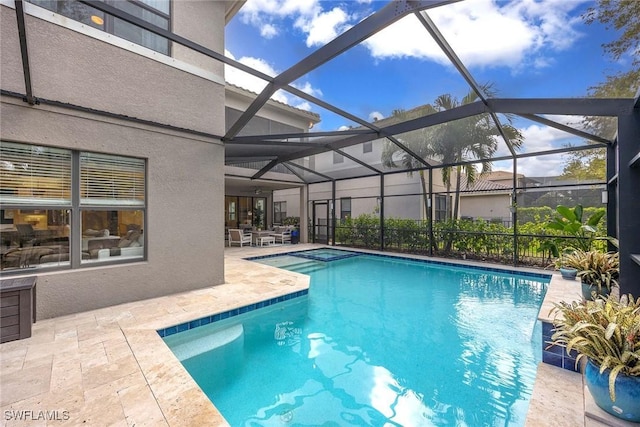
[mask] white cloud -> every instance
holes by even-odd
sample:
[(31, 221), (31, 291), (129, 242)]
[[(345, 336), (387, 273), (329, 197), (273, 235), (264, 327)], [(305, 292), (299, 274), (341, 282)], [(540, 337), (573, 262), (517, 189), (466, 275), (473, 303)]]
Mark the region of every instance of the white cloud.
[(239, 13), (244, 17), (250, 17), (256, 15), (273, 15), (284, 16), (296, 14), (305, 15), (313, 15), (319, 8), (318, 0), (248, 0)]
[[(229, 83), (258, 94), (266, 87), (267, 82), (259, 78), (230, 66), (225, 65), (225, 80)], [(252, 57), (242, 57), (237, 60), (230, 51), (225, 50), (225, 56), (234, 59), (243, 64), (248, 66), (269, 76), (273, 77), (280, 74), (275, 68), (263, 59)], [(312, 106), (307, 102), (289, 94), (282, 90), (277, 90), (271, 97), (271, 99), (311, 112)], [(317, 97), (322, 96), (322, 90), (313, 87), (308, 81), (301, 84), (295, 84), (294, 86), (307, 93)]]
[[(467, 67), (505, 66), (517, 71), (527, 68), (544, 68), (553, 64), (553, 57), (548, 51), (568, 50), (581, 35), (574, 27), (577, 23), (582, 22), (580, 16), (571, 16), (573, 11), (588, 0), (515, 0), (508, 2), (497, 0), (472, 0), (427, 10), (428, 14)], [(326, 44), (355, 24), (359, 18), (354, 8), (349, 13), (348, 2), (325, 10), (320, 0), (248, 0), (240, 12), (241, 19), (259, 29), (263, 37), (270, 38), (282, 33), (278, 27), (286, 20), (293, 22), (294, 27), (302, 31), (308, 47)], [(429, 60), (449, 65), (449, 61), (414, 15), (409, 15), (363, 42), (373, 57), (379, 59), (409, 57)], [(371, 0), (358, 0), (355, 5), (371, 4)]]
[(368, 119), (370, 122), (383, 119), (384, 117), (384, 115), (380, 112), (378, 111), (374, 111), (369, 114)]
[(556, 176), (561, 175), (564, 169), (565, 161), (561, 156), (545, 156), (543, 157), (533, 157), (523, 158), (518, 160), (518, 173), (527, 176), (525, 177), (548, 176)]
[[(570, 144), (574, 144), (579, 143), (582, 139), (557, 129), (536, 124), (532, 124), (528, 126), (519, 128), (523, 136), (524, 142), (520, 152), (530, 153), (547, 151), (561, 148)], [(566, 160), (562, 155), (544, 155), (529, 157), (518, 159), (518, 172), (527, 176), (554, 176), (562, 174)], [(510, 154), (501, 138), (499, 140), (500, 148), (496, 154), (495, 157), (507, 156)], [(511, 161), (497, 162), (494, 165), (494, 170), (506, 169), (507, 170), (511, 168)], [(568, 123), (568, 116), (556, 116), (547, 118), (563, 123)], [(575, 121), (580, 119), (574, 117)]]
[(262, 36), (266, 38), (271, 38), (280, 33), (275, 21), (286, 17), (297, 16), (312, 16), (321, 12), (321, 8), (318, 3), (318, 0), (248, 0), (240, 11), (239, 15), (242, 22), (252, 25), (259, 29)]
[(297, 88), (306, 93), (315, 97), (321, 97), (323, 92), (319, 89), (311, 87), (313, 86), (308, 82), (303, 83), (302, 85), (294, 83), (291, 85)]
[(348, 23), (349, 19), (349, 15), (342, 9), (338, 7), (334, 7), (333, 9), (327, 12), (321, 12), (309, 17), (301, 17), (295, 22), (294, 26), (300, 29), (307, 34), (306, 45), (309, 47), (326, 44), (350, 27)]
[[(547, 66), (551, 60), (540, 56), (542, 48), (550, 48), (560, 50), (569, 48), (580, 34), (571, 27), (576, 21), (569, 18), (567, 13), (579, 5), (580, 1), (550, 0), (537, 1), (523, 0), (507, 3), (490, 0), (475, 0), (471, 2), (461, 2), (427, 11), (429, 15), (448, 42), (466, 66), (505, 66), (515, 69), (526, 66), (543, 67)], [(413, 57), (448, 64), (448, 60), (414, 15), (406, 17), (368, 39), (365, 44), (373, 56), (379, 59), (398, 57)]]
[[(556, 149), (567, 145), (572, 142), (575, 142), (576, 137), (554, 128), (536, 125), (531, 125), (521, 130), (524, 137), (524, 152), (538, 152)], [(553, 176), (562, 174), (563, 169), (566, 161), (563, 156), (553, 155), (545, 155), (518, 159), (518, 172), (526, 175), (524, 176)]]
[[(230, 83), (256, 93), (261, 93), (267, 83), (266, 81), (230, 66), (225, 65), (225, 80)], [(238, 59), (229, 51), (225, 49), (225, 56), (235, 60), (254, 69), (272, 77), (278, 74), (272, 66), (262, 59), (253, 57), (242, 57)]]
[(276, 36), (279, 32), (277, 28), (273, 25), (269, 23), (265, 23), (260, 30), (260, 32), (261, 36), (265, 38), (270, 39)]

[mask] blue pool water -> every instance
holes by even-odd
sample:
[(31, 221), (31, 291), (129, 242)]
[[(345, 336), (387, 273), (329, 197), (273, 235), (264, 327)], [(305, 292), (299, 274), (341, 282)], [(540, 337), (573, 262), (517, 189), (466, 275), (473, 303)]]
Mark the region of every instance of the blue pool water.
[(163, 338), (188, 371), (232, 426), (306, 425), (489, 426), (520, 426), (524, 424), (540, 354), (540, 333), (536, 318), (549, 279), (430, 264), (403, 259), (363, 255), (326, 262), (288, 255), (261, 259), (257, 261), (311, 274), (309, 294)]

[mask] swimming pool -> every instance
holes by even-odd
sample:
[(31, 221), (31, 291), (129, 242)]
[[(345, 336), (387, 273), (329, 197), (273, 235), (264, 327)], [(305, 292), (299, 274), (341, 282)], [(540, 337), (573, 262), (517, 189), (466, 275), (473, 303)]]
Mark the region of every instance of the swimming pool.
[[(542, 276), (517, 275), (388, 257), (352, 253), (351, 256), (329, 262), (300, 257), (301, 253), (265, 258), (256, 261), (307, 272), (312, 276), (309, 293), (225, 319), (164, 338), (190, 374), (232, 425), (451, 425), (523, 425), (532, 389), (541, 346), (536, 318), (549, 279)], [(339, 253), (317, 252), (322, 257), (345, 255)]]

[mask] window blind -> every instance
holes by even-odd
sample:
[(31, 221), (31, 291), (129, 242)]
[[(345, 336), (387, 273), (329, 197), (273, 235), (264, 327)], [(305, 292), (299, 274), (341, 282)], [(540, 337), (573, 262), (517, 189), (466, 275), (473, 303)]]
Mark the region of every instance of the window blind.
[(145, 194), (145, 161), (140, 159), (93, 153), (80, 153), (80, 177), (81, 205), (102, 206), (144, 206)]
[(2, 141), (0, 145), (0, 204), (24, 206), (25, 205), (50, 206), (71, 205), (71, 151), (62, 149), (20, 144)]

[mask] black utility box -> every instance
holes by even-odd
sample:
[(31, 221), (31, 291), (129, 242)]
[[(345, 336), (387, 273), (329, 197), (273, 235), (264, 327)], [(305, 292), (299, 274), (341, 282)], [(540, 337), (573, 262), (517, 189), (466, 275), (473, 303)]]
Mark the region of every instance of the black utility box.
[(29, 276), (20, 278), (4, 279), (0, 280), (0, 343), (31, 337), (32, 322), (36, 321), (36, 298), (35, 289), (37, 278), (36, 276)]

